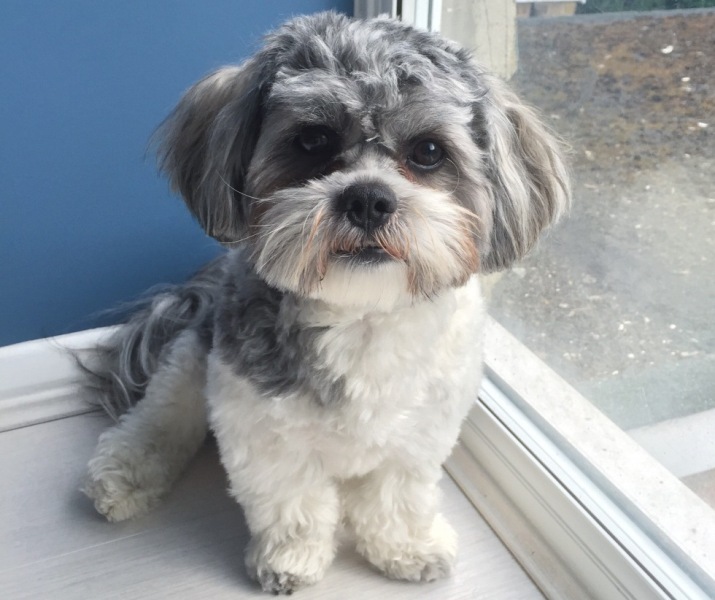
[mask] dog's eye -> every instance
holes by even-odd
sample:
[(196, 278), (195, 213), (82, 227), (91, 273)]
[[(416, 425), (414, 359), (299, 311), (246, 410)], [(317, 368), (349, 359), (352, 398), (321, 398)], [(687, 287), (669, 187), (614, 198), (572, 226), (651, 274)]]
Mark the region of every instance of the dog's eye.
[(444, 151), (441, 146), (432, 140), (423, 140), (415, 144), (409, 158), (410, 162), (416, 166), (424, 170), (435, 168), (441, 164), (445, 155)]
[(334, 149), (336, 144), (336, 136), (332, 131), (324, 127), (318, 126), (310, 126), (302, 129), (296, 137), (296, 144), (300, 150), (307, 154), (316, 155), (331, 153)]

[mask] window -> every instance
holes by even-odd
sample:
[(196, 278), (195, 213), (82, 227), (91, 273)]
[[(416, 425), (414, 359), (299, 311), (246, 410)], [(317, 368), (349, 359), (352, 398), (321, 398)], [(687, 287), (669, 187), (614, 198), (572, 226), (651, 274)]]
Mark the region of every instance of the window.
[(524, 97), (536, 104), (571, 145), (574, 176), (574, 206), (571, 216), (536, 253), (494, 284), (492, 314), (601, 410), (715, 507), (715, 379), (713, 281), (713, 228), (715, 215), (713, 160), (715, 145), (708, 127), (714, 106), (708, 83), (713, 71), (712, 34), (715, 12), (584, 17), (577, 20), (524, 19), (519, 25), (520, 69), (514, 81)]
[[(511, 80), (523, 98), (535, 106), (570, 146), (574, 183), (573, 213), (524, 261), (510, 271), (487, 279), (493, 320), (487, 341), (487, 373), (482, 392), (448, 469), (549, 597), (708, 598), (715, 594), (715, 330), (713, 226), (715, 222), (715, 105), (712, 87), (715, 10), (579, 15), (556, 19), (535, 17), (574, 10), (577, 3), (520, 2), (519, 8), (507, 2), (445, 0), (427, 9), (440, 12), (441, 32), (477, 49), (474, 54)], [(628, 4), (589, 0), (578, 13), (594, 12)]]

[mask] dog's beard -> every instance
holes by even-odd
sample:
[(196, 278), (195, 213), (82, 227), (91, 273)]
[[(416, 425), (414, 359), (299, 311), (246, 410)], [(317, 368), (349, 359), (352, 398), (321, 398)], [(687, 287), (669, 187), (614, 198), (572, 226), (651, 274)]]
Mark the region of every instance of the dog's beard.
[[(397, 173), (364, 171), (338, 172), (300, 187), (279, 190), (257, 204), (252, 234), (253, 258), (258, 274), (271, 285), (308, 297), (317, 298), (341, 305), (376, 305), (389, 307), (401, 302), (431, 297), (444, 288), (462, 285), (479, 267), (476, 234), (476, 216), (458, 204), (446, 193), (410, 182)], [(398, 199), (398, 206), (385, 225), (371, 232), (367, 232), (351, 224), (345, 215), (334, 209), (334, 198), (351, 184), (361, 181), (378, 181), (391, 187)]]

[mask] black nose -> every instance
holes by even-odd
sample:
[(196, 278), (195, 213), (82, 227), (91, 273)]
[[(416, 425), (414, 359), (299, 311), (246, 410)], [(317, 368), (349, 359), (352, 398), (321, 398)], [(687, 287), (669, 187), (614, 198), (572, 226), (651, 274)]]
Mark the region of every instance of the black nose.
[(346, 214), (349, 221), (355, 226), (367, 231), (374, 230), (384, 225), (391, 214), (395, 212), (397, 205), (397, 199), (395, 194), (386, 184), (374, 183), (355, 183), (346, 188), (337, 199), (337, 210)]

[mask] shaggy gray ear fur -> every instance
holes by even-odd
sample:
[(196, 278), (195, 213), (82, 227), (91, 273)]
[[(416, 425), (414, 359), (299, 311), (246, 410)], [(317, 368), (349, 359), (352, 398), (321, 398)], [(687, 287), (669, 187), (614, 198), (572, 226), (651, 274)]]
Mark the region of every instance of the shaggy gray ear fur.
[[(506, 268), (522, 257), (534, 246), (541, 231), (553, 223), (570, 207), (570, 187), (568, 173), (563, 160), (561, 144), (544, 126), (537, 115), (520, 101), (498, 78), (481, 73), (482, 88), (487, 90), (479, 102), (486, 124), (488, 166), (493, 196), (493, 221), (488, 251), (482, 258), (483, 272), (491, 272)], [(484, 136), (484, 129), (477, 133)]]
[(248, 202), (244, 192), (245, 177), (258, 136), (261, 123), (261, 100), (270, 72), (266, 62), (256, 57), (238, 66), (225, 67), (209, 75), (188, 90), (172, 113), (159, 128), (154, 138), (160, 170), (168, 176), (173, 190), (181, 194), (190, 210), (207, 233), (221, 242), (237, 241), (245, 235)]

